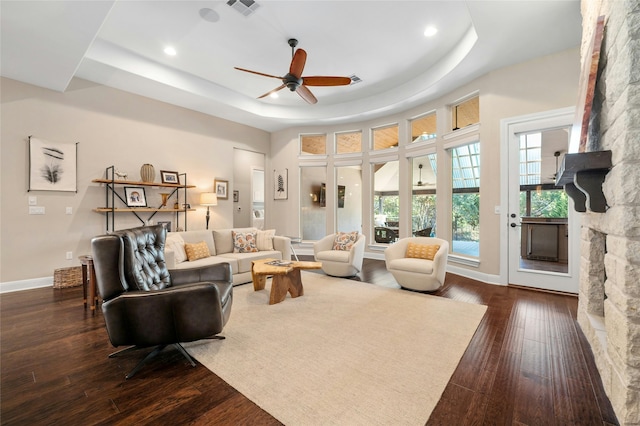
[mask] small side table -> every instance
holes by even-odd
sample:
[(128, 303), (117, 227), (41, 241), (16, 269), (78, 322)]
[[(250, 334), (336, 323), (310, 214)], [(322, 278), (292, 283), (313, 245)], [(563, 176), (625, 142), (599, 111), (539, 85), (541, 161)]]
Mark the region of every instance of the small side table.
[(291, 250), (293, 254), (295, 257), (296, 261), (299, 261), (297, 254), (294, 249), (294, 244), (299, 244), (302, 242), (302, 238), (301, 237), (287, 236), (287, 238), (289, 238), (291, 242)]
[(83, 255), (78, 257), (81, 263), (82, 267), (83, 288), (84, 304), (86, 310), (88, 302), (90, 302), (90, 309), (94, 314), (98, 301), (95, 271), (93, 265), (93, 260), (91, 255)]

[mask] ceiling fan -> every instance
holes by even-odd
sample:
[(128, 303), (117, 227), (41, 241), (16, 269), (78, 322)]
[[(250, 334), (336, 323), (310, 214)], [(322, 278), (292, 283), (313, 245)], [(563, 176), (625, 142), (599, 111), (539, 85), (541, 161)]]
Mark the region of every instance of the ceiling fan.
[(423, 181), (422, 180), (421, 176), (423, 165), (424, 164), (420, 163), (418, 164), (419, 172), (419, 180), (418, 180), (416, 185), (414, 186), (423, 186), (425, 185)]
[(351, 84), (351, 78), (347, 77), (325, 76), (312, 76), (306, 77), (302, 76), (306, 60), (307, 54), (303, 49), (294, 50), (298, 43), (298, 39), (289, 39), (288, 43), (292, 50), (292, 60), (290, 66), (289, 73), (282, 77), (267, 74), (238, 67), (233, 67), (238, 70), (281, 80), (282, 84), (278, 87), (258, 97), (260, 99), (270, 95), (286, 87), (291, 91), (295, 91), (303, 99), (310, 104), (318, 103), (316, 98), (307, 86), (339, 86)]

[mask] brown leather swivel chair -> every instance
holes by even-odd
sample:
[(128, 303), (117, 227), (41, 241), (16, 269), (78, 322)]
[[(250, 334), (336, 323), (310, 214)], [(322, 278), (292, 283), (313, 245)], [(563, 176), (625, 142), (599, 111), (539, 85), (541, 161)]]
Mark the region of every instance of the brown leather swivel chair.
[(138, 363), (126, 377), (130, 378), (151, 359), (169, 345), (174, 345), (194, 367), (193, 360), (179, 343), (194, 341), (206, 338), (225, 339), (216, 335), (220, 333), (229, 318), (233, 299), (230, 264), (224, 263), (205, 267), (168, 271), (164, 258), (165, 228), (159, 225), (124, 230), (93, 238), (91, 243), (98, 290), (103, 300), (102, 309), (109, 338), (114, 347), (126, 345), (131, 347), (112, 353), (109, 358), (130, 350), (155, 346), (154, 350)]

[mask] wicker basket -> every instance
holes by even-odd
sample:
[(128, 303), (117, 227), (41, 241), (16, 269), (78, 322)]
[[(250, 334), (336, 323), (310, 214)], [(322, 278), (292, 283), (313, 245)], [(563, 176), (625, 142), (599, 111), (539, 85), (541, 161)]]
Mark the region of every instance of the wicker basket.
[(82, 285), (82, 269), (79, 265), (75, 267), (71, 267), (56, 269), (54, 272), (54, 277), (53, 288), (62, 288), (78, 286)]

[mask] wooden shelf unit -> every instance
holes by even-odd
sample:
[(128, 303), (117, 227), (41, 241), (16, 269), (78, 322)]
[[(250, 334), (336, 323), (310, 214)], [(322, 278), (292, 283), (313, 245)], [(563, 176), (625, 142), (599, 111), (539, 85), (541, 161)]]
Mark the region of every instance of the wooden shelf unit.
[[(159, 212), (164, 213), (175, 213), (176, 223), (176, 228), (178, 225), (180, 213), (184, 213), (184, 230), (187, 230), (187, 212), (196, 210), (189, 208), (182, 208), (178, 209), (165, 207), (160, 206), (156, 208), (150, 207), (115, 207), (116, 199), (118, 199), (126, 206), (125, 198), (117, 192), (116, 188), (120, 186), (137, 186), (163, 188), (171, 188), (172, 190), (168, 198), (169, 201), (175, 194), (175, 201), (171, 204), (185, 205), (180, 203), (180, 191), (182, 188), (185, 204), (187, 199), (187, 190), (196, 187), (193, 185), (188, 185), (186, 172), (178, 175), (184, 183), (180, 184), (136, 181), (123, 180), (115, 179), (115, 171), (114, 166), (106, 167), (105, 174), (106, 178), (92, 179), (93, 183), (105, 184), (105, 200), (106, 206), (94, 208), (94, 212), (105, 213), (106, 227), (107, 232), (111, 231), (115, 231), (115, 213), (131, 213), (137, 217), (143, 226)], [(138, 214), (151, 213), (145, 220)]]

